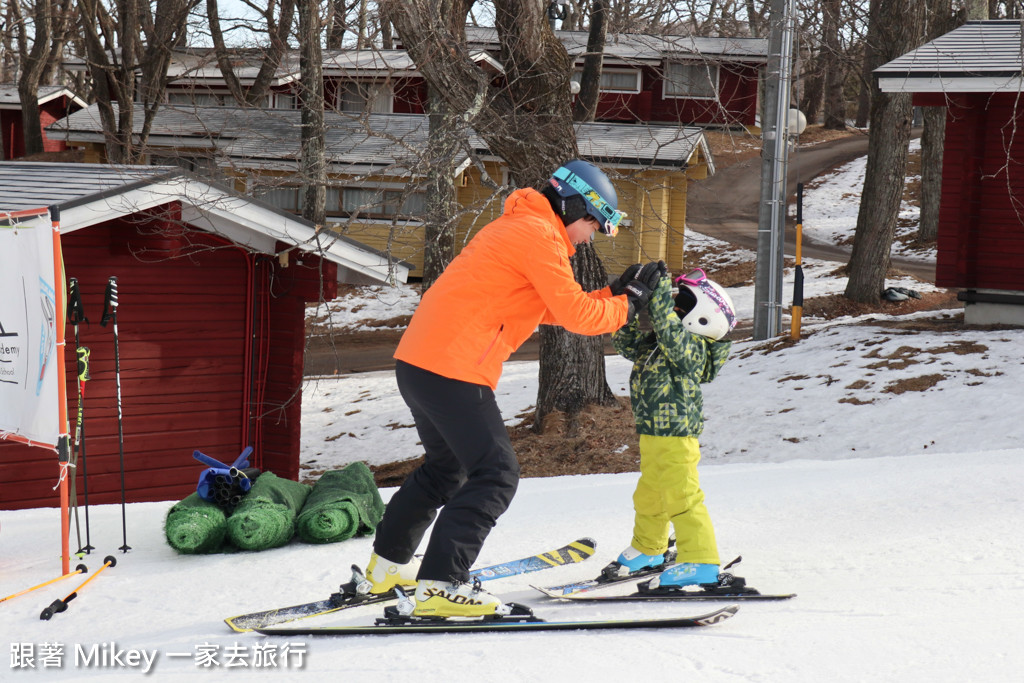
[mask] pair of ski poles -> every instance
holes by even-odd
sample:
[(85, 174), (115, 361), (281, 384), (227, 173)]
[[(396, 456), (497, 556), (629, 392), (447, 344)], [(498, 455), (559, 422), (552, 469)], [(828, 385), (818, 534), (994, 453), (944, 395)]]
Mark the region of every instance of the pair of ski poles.
[[(89, 366), (90, 350), (79, 343), (79, 324), (89, 321), (84, 314), (77, 278), (69, 278), (69, 294), (67, 318), (74, 326), (76, 349), (78, 361), (78, 410), (75, 435), (75, 464), (81, 458), (83, 469), (83, 491), (85, 500), (86, 540), (85, 546), (81, 545), (81, 532), (78, 522), (77, 495), (75, 499), (75, 518), (79, 544), (78, 554), (88, 553), (95, 548), (91, 545), (88, 502), (87, 468), (85, 454), (84, 425), (84, 406), (85, 382), (90, 379)], [(114, 350), (120, 471), (123, 544), (119, 549), (125, 553), (131, 549), (126, 539), (126, 501), (123, 420), (119, 355), (119, 338), (117, 321), (118, 297), (117, 276), (110, 276), (107, 284), (101, 326), (105, 327), (111, 321), (114, 338)]]
[[(55, 600), (41, 612), (40, 620), (49, 620), (53, 615), (67, 610), (69, 602), (74, 599), (83, 588), (105, 570), (116, 565), (116, 559), (112, 556), (107, 556), (104, 560), (104, 564), (95, 573), (80, 584), (69, 594), (65, 598)], [(0, 603), (32, 592), (76, 575), (88, 573), (88, 568), (83, 564), (79, 564), (73, 571), (16, 593), (0, 598)]]

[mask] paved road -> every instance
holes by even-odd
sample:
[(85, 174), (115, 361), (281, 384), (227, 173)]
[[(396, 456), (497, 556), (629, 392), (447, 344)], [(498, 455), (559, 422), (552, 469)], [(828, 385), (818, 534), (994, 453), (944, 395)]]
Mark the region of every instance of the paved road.
[[(695, 230), (756, 252), (758, 216), (761, 190), (760, 180), (761, 158), (755, 157), (721, 170), (708, 178), (690, 185), (687, 207), (687, 226)], [(800, 148), (790, 155), (787, 187), (789, 203), (794, 203), (797, 183), (807, 183), (818, 176), (850, 161), (867, 154), (868, 140), (866, 135), (857, 134), (806, 148)], [(811, 243), (803, 239), (802, 252), (805, 257), (848, 263), (849, 250), (832, 244)], [(916, 261), (894, 258), (893, 265), (924, 280), (934, 282), (935, 274), (934, 264), (924, 264)], [(795, 254), (795, 226), (792, 221), (787, 221), (785, 251), (787, 255)]]

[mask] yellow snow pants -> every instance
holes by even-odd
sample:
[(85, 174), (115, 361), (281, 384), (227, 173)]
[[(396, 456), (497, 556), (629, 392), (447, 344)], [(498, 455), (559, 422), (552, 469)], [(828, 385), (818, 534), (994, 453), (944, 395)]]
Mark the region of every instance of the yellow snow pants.
[(670, 523), (675, 530), (679, 562), (720, 564), (716, 540), (710, 516), (704, 503), (705, 497), (700, 487), (697, 468), (700, 458), (699, 442), (695, 437), (676, 437), (640, 435), (641, 475), (634, 494), (635, 522), (632, 546), (644, 554), (656, 555), (664, 553), (668, 546)]

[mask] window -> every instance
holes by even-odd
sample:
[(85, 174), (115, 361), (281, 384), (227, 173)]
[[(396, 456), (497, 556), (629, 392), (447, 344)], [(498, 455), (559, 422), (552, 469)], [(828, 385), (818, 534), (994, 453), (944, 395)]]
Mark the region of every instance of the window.
[(261, 186), (257, 186), (254, 190), (253, 194), (259, 199), (274, 207), (289, 211), (295, 212), (301, 210), (301, 205), (300, 188), (293, 186), (279, 186), (275, 187)]
[[(353, 187), (339, 188), (330, 186), (326, 190), (325, 213), (330, 216), (348, 216), (357, 215), (361, 219), (421, 219), (426, 210), (425, 194), (421, 192), (410, 193), (406, 190)], [(253, 196), (275, 207), (286, 211), (297, 212), (302, 210), (304, 202), (302, 187), (291, 185), (254, 185), (252, 191)]]
[(284, 92), (277, 92), (273, 94), (273, 108), (278, 109), (296, 109), (298, 105), (296, 94)]
[(341, 85), (338, 92), (338, 106), (341, 111), (353, 113), (393, 113), (393, 92), (390, 85), (383, 83), (355, 82), (348, 82)]
[(379, 190), (371, 188), (344, 188), (341, 192), (341, 202), (340, 213), (349, 215), (357, 214), (361, 217), (370, 217), (391, 218), (395, 217), (408, 218), (421, 218), (426, 209), (425, 193), (407, 193), (401, 190)]
[(700, 99), (715, 99), (717, 95), (717, 89), (719, 73), (719, 66), (703, 63), (691, 63), (671, 62), (666, 65), (664, 84), (664, 97), (682, 97)]
[[(640, 72), (633, 70), (602, 69), (599, 92), (640, 93)], [(576, 71), (571, 79), (579, 84), (581, 79), (582, 71)]]

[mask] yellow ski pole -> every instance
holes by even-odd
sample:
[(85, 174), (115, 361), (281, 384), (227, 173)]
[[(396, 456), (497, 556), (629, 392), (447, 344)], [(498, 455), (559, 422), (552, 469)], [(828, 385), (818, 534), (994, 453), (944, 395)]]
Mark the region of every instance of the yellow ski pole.
[(54, 614), (66, 611), (69, 602), (77, 596), (79, 591), (106, 569), (116, 565), (116, 559), (112, 556), (108, 556), (104, 558), (104, 564), (91, 576), (79, 585), (76, 589), (63, 599), (57, 599), (49, 606), (43, 610), (40, 616), (40, 620), (49, 620)]
[(52, 584), (80, 573), (87, 573), (88, 569), (83, 563), (76, 566), (75, 571), (73, 571), (32, 587), (2, 598), (0, 598), (0, 603), (20, 596)]

